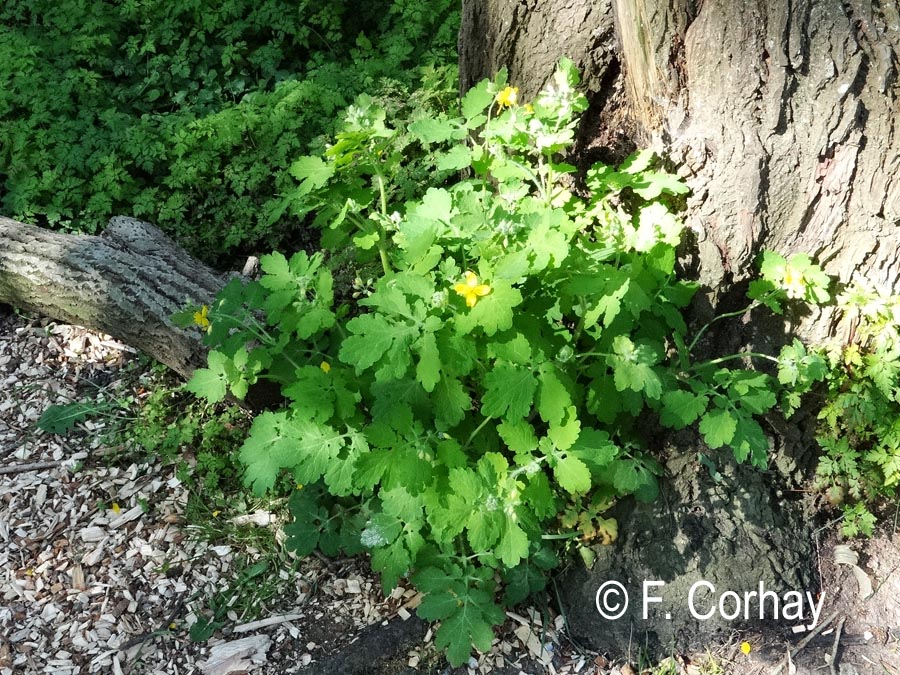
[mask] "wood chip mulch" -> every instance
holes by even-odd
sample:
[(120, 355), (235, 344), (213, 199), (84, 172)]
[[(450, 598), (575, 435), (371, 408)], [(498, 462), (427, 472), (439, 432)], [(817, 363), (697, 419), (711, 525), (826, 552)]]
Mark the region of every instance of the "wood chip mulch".
[[(236, 551), (229, 545), (212, 545), (184, 526), (183, 511), (189, 495), (170, 464), (144, 460), (125, 465), (107, 460), (114, 440), (102, 418), (84, 421), (64, 436), (43, 433), (34, 424), (48, 405), (126, 395), (149, 377), (130, 348), (107, 337), (76, 327), (16, 315), (0, 309), (0, 674), (51, 673), (58, 675), (101, 673), (189, 674), (295, 673), (340, 647), (352, 649), (353, 634), (365, 626), (393, 618), (409, 618), (418, 601), (414, 590), (399, 588), (386, 598), (364, 559), (336, 564), (311, 556), (294, 573), (282, 572), (285, 596), (267, 605), (263, 616), (251, 620), (229, 611), (227, 625), (204, 643), (193, 643), (187, 634), (210, 596), (233, 581)], [(446, 674), (526, 673), (530, 675), (608, 672), (593, 655), (575, 653), (562, 637), (562, 617), (552, 617), (544, 628), (541, 613), (532, 609), (510, 614), (490, 653), (474, 656), (463, 669), (443, 669)], [(275, 527), (277, 541), (283, 540), (279, 515), (260, 512), (240, 516), (247, 527)], [(406, 655), (410, 669), (435, 662), (430, 629), (423, 644)]]

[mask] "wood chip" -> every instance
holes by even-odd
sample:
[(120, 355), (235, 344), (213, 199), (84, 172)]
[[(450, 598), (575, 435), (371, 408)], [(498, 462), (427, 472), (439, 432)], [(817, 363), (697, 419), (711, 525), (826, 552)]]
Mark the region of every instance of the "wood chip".
[(114, 530), (119, 528), (128, 523), (140, 517), (144, 512), (143, 508), (138, 504), (127, 511), (121, 513), (109, 522), (109, 527)]
[(272, 640), (266, 635), (256, 635), (237, 640), (218, 644), (212, 647), (209, 658), (205, 661), (198, 664), (204, 675), (228, 675), (241, 671), (248, 671), (266, 661), (266, 655)]
[(304, 618), (306, 614), (288, 614), (286, 615), (279, 615), (235, 626), (231, 631), (235, 633), (240, 633), (249, 632), (291, 621), (295, 621)]

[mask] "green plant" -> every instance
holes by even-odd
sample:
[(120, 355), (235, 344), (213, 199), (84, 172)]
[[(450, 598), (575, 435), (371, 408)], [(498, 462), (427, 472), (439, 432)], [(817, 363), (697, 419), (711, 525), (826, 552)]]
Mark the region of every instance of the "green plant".
[(828, 346), (822, 351), (828, 362), (826, 401), (820, 412), (817, 439), (824, 452), (817, 470), (818, 484), (832, 503), (842, 505), (844, 510), (842, 530), (846, 536), (872, 535), (875, 518), (865, 505), (879, 497), (896, 495), (900, 477), (900, 297), (881, 292), (862, 280), (848, 287), (836, 300), (845, 325), (851, 329), (849, 339)]
[(707, 649), (707, 652), (700, 662), (696, 663), (698, 675), (727, 675), (727, 672), (718, 659)]
[(276, 570), (283, 562), (274, 557), (265, 557), (254, 562), (249, 557), (239, 556), (235, 561), (235, 570), (234, 579), (226, 586), (200, 599), (203, 609), (197, 611), (197, 620), (189, 627), (189, 637), (194, 642), (204, 642), (213, 636), (215, 632), (229, 623), (228, 613), (232, 612), (237, 615), (240, 622), (258, 617), (266, 601), (279, 595), (285, 584)]
[(6, 215), (56, 227), (92, 233), (103, 227), (110, 216), (123, 213), (153, 221), (203, 258), (220, 262), (222, 255), (296, 241), (303, 235), (284, 214), (281, 192), (290, 186), (289, 165), (319, 134), (330, 133), (335, 114), (363, 90), (402, 96), (406, 88), (423, 81), (423, 66), (453, 62), (459, 13), (451, 1), (377, 0), (363, 4), (342, 0), (325, 3), (283, 0), (211, 2), (207, 0), (131, 0), (127, 2), (67, 0), (9, 0), (0, 5), (0, 173), (0, 207)]
[(112, 423), (112, 428), (116, 428), (134, 419), (128, 413), (134, 402), (134, 396), (116, 390), (120, 387), (109, 388), (100, 386), (88, 378), (79, 378), (79, 383), (90, 387), (93, 395), (86, 398), (48, 406), (37, 420), (36, 426), (43, 431), (54, 434), (66, 434), (72, 430), (77, 423), (93, 418), (99, 418)]
[(145, 451), (177, 465), (179, 478), (190, 488), (201, 491), (209, 498), (238, 486), (237, 450), (246, 434), (246, 414), (236, 408), (218, 408), (184, 396), (179, 386), (169, 384), (157, 377), (138, 409), (135, 418), (121, 428), (119, 437), (136, 443)]
[[(209, 366), (196, 372), (186, 388), (212, 401), (243, 395), (262, 377), (279, 383), (289, 406), (257, 416), (240, 454), (247, 485), (262, 495), (287, 471), (302, 487), (291, 496), (291, 544), (299, 553), (368, 550), (386, 589), (407, 574), (425, 595), (419, 615), (442, 622), (435, 639), (455, 665), (467, 660), (472, 645), (487, 650), (502, 609), (543, 588), (547, 570), (557, 565), (557, 543), (579, 539), (615, 540), (616, 523), (602, 514), (620, 496), (654, 499), (660, 467), (649, 450), (654, 427), (680, 429), (696, 423), (710, 448), (728, 448), (738, 460), (765, 467), (769, 443), (757, 419), (777, 403), (778, 382), (766, 373), (726, 367), (738, 358), (765, 358), (796, 374), (792, 388), (807, 387), (808, 365), (796, 346), (781, 359), (765, 354), (728, 355), (706, 360), (695, 358), (696, 344), (713, 322), (692, 333), (681, 315), (697, 288), (675, 274), (682, 225), (673, 213), (686, 189), (677, 178), (660, 170), (652, 152), (638, 152), (616, 169), (597, 164), (585, 174), (584, 198), (572, 191), (574, 168), (560, 160), (573, 141), (575, 116), (586, 107), (572, 63), (563, 62), (550, 84), (531, 105), (519, 105), (503, 73), (471, 89), (455, 107), (440, 107), (426, 98), (401, 111), (406, 119), (390, 119), (372, 98), (362, 97), (349, 109), (343, 128), (321, 156), (302, 157), (291, 168), (300, 185), (289, 195), (295, 213), (313, 212), (327, 251), (352, 246), (362, 263), (380, 266), (381, 274), (357, 301), (336, 304), (333, 277), (323, 254), (267, 255), (260, 260), (264, 276), (257, 282), (231, 281), (210, 308), (190, 308), (180, 318), (207, 331)], [(784, 301), (827, 299), (826, 280), (805, 255), (786, 259), (770, 254), (764, 258), (762, 279), (751, 288), (750, 302), (780, 311)]]
[(116, 401), (75, 401), (67, 404), (54, 404), (45, 409), (37, 421), (37, 427), (46, 432), (56, 434), (65, 434), (77, 423), (86, 419), (99, 416), (115, 419), (121, 419), (121, 403)]

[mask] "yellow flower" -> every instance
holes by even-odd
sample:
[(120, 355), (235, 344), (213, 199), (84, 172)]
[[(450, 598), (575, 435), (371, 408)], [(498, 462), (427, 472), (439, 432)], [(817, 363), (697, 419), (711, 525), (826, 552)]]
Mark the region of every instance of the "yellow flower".
[(296, 483), (295, 487), (296, 487), (297, 490), (302, 490), (304, 486), (302, 483)]
[(117, 502), (113, 502), (111, 509), (115, 514), (119, 514), (121, 512), (121, 508)]
[(498, 93), (495, 99), (496, 102), (501, 108), (506, 107), (510, 107), (517, 104), (518, 87), (513, 87), (507, 86)]
[(212, 512), (212, 517), (217, 517), (220, 515), (220, 511), (219, 510), (215, 510), (213, 511)]
[(535, 112), (534, 111), (532, 104), (525, 104), (524, 108), (526, 112), (531, 113)]
[(203, 305), (200, 310), (193, 314), (193, 320), (196, 325), (204, 329), (208, 329), (210, 326), (210, 322), (208, 318), (208, 310), (209, 308), (205, 305)]
[(488, 295), (491, 290), (491, 286), (484, 284), (480, 284), (477, 275), (470, 271), (465, 272), (465, 282), (454, 284), (453, 289), (456, 293), (465, 298), (468, 307), (474, 307), (480, 297)]
[(326, 374), (330, 372), (331, 368), (330, 364), (328, 362), (324, 361), (320, 364), (320, 369)]
[(749, 655), (752, 649), (751, 645), (748, 641), (743, 641), (740, 646), (740, 651), (746, 655)]
[(782, 284), (789, 298), (796, 299), (801, 299), (804, 297), (807, 283), (802, 273), (799, 272), (789, 264), (785, 268)]

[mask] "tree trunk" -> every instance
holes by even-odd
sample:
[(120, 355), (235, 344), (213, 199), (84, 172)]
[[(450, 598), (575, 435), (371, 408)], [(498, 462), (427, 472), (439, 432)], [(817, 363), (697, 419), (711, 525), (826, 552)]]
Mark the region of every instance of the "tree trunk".
[[(896, 79), (900, 53), (900, 15), (897, 0), (625, 0), (464, 0), (460, 49), (462, 90), (506, 64), (512, 83), (531, 95), (543, 85), (559, 57), (568, 56), (582, 68), (590, 108), (583, 118), (573, 163), (583, 167), (595, 161), (618, 162), (634, 148), (650, 146), (674, 164), (691, 189), (684, 218), (697, 239), (686, 247), (684, 263), (705, 283), (711, 303), (726, 311), (755, 271), (755, 260), (762, 249), (809, 253), (843, 283), (859, 273), (886, 290), (900, 292), (900, 88)], [(694, 459), (696, 438), (671, 455), (663, 502), (650, 507), (622, 505), (620, 537), (610, 552), (602, 552), (592, 572), (571, 571), (560, 586), (573, 633), (599, 649), (621, 650), (629, 642), (654, 644), (659, 654), (712, 636), (714, 626), (684, 617), (685, 588), (704, 578), (739, 591), (768, 579), (789, 590), (811, 577), (810, 529), (793, 506), (784, 504), (774, 480), (737, 479), (725, 492)], [(793, 326), (752, 321), (750, 341), (767, 342), (791, 333), (818, 340), (836, 329), (828, 316), (791, 317)], [(637, 596), (620, 622), (602, 620), (595, 606), (594, 592), (608, 579), (619, 579)], [(640, 619), (641, 580), (668, 581), (667, 609), (680, 602), (670, 620), (651, 610), (651, 621)], [(783, 466), (787, 447), (776, 458)]]
[(107, 333), (155, 358), (185, 377), (189, 377), (195, 368), (205, 365), (206, 350), (201, 343), (200, 330), (184, 330), (173, 325), (169, 317), (189, 304), (210, 304), (216, 293), (224, 284), (223, 277), (190, 256), (159, 230), (150, 224), (124, 217), (113, 218), (101, 236), (60, 234), (0, 217), (0, 295), (0, 301), (56, 319)]
[[(764, 247), (785, 253), (806, 252), (824, 262), (827, 271), (846, 281), (860, 269), (874, 282), (896, 291), (900, 269), (900, 109), (896, 74), (900, 55), (900, 14), (896, 0), (612, 0), (597, 3), (592, 0), (465, 0), (460, 45), (461, 85), (464, 89), (506, 64), (513, 82), (530, 94), (541, 88), (559, 57), (570, 56), (582, 69), (592, 106), (583, 121), (581, 155), (615, 156), (613, 121), (626, 129), (633, 146), (652, 145), (676, 163), (692, 190), (685, 219), (696, 235), (701, 280), (717, 292), (750, 276), (757, 253)], [(624, 89), (627, 98), (612, 95)]]

